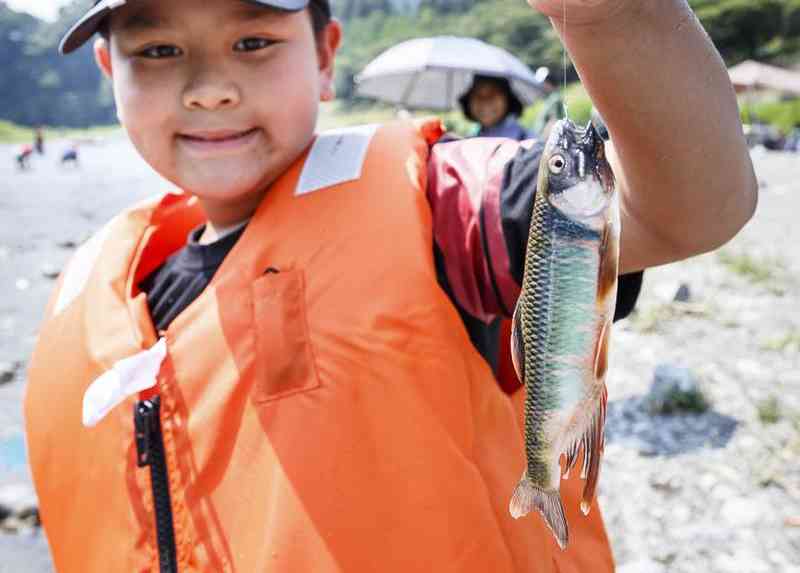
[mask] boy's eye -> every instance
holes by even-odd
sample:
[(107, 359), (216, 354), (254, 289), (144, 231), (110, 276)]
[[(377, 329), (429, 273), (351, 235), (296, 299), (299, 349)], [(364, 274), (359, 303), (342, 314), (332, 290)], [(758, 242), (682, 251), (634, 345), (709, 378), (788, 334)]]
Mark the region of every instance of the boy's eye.
[(156, 45), (147, 48), (141, 51), (140, 55), (146, 58), (157, 59), (176, 57), (180, 56), (182, 54), (182, 50), (176, 46), (168, 45)]
[(263, 49), (276, 42), (263, 38), (251, 37), (249, 38), (244, 38), (236, 42), (234, 46), (234, 51), (253, 51)]

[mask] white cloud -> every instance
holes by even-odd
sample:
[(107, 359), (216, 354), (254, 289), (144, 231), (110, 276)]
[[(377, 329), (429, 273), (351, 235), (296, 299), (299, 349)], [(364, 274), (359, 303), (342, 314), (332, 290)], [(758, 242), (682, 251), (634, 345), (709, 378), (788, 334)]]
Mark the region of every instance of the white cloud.
[(54, 20), (57, 16), (59, 7), (70, 2), (70, 0), (6, 0), (5, 3), (13, 10), (22, 12), (26, 12), (43, 19)]

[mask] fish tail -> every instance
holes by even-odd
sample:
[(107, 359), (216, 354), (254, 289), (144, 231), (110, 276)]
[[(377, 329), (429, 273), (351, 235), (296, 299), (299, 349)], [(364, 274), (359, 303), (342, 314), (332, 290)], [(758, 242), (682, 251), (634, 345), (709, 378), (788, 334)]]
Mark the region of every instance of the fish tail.
[(514, 491), (509, 506), (510, 515), (516, 519), (525, 515), (534, 509), (538, 510), (547, 525), (554, 535), (561, 549), (566, 548), (568, 541), (568, 527), (562, 502), (558, 490), (545, 490), (535, 485), (528, 477), (526, 471)]

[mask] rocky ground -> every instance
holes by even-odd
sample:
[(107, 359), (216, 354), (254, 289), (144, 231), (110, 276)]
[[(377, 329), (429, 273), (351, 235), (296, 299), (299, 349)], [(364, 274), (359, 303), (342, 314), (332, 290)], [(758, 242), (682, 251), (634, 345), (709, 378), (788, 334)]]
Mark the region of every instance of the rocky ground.
[(61, 167), (57, 162), (67, 142), (48, 143), (45, 157), (34, 156), (30, 171), (22, 173), (16, 169), (13, 159), (14, 146), (0, 146), (0, 211), (3, 223), (0, 227), (0, 263), (5, 271), (0, 274), (0, 412), (0, 573), (43, 573), (52, 571), (46, 543), (39, 529), (34, 527), (36, 502), (26, 465), (21, 410), (26, 365), (33, 347), (36, 331), (55, 278), (77, 245), (121, 208), (167, 187), (135, 154), (126, 139), (118, 136), (103, 141), (87, 142), (81, 147), (81, 168)]
[[(615, 328), (608, 384), (610, 397), (606, 452), (600, 482), (600, 496), (619, 569), (625, 573), (800, 573), (800, 249), (800, 230), (796, 223), (800, 209), (800, 156), (755, 151), (753, 155), (762, 186), (758, 214), (736, 239), (715, 253), (648, 271), (636, 315)], [(165, 187), (136, 156), (121, 136), (84, 146), (80, 169), (60, 168), (55, 160), (63, 145), (51, 143), (48, 156), (35, 158), (31, 172), (18, 173), (13, 164), (13, 147), (0, 147), (0, 260), (5, 270), (0, 277), (0, 481), (0, 548), (0, 573), (51, 572), (46, 543), (37, 526), (36, 503), (25, 462), (20, 406), (24, 387), (24, 371), (52, 281), (77, 244), (121, 207)], [(681, 393), (666, 393), (668, 400), (678, 398), (679, 410), (660, 415), (664, 400), (652, 389), (656, 371), (664, 378), (677, 378)]]
[[(600, 484), (601, 500), (620, 571), (627, 573), (734, 573), (800, 573), (800, 253), (800, 231), (796, 219), (800, 202), (800, 156), (754, 151), (753, 158), (762, 187), (756, 216), (734, 240), (715, 253), (648, 271), (636, 316), (615, 328), (611, 368), (608, 379), (610, 397), (607, 444)], [(655, 368), (662, 364), (685, 368), (710, 405), (705, 413), (651, 414), (648, 408)], [(688, 285), (688, 301), (672, 302), (681, 284)]]

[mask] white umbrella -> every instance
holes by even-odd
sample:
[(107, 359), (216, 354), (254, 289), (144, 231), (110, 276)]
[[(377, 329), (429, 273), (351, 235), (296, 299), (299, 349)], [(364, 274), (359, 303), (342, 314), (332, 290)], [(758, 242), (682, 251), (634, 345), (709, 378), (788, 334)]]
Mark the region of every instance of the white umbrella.
[(355, 78), (357, 95), (367, 97), (413, 109), (425, 109), (446, 110), (456, 106), (458, 97), (470, 87), (475, 74), (507, 78), (514, 92), (524, 105), (532, 103), (542, 92), (542, 83), (547, 72), (536, 74), (514, 56), (502, 49), (473, 38), (448, 36), (408, 40), (390, 48), (377, 57)]

